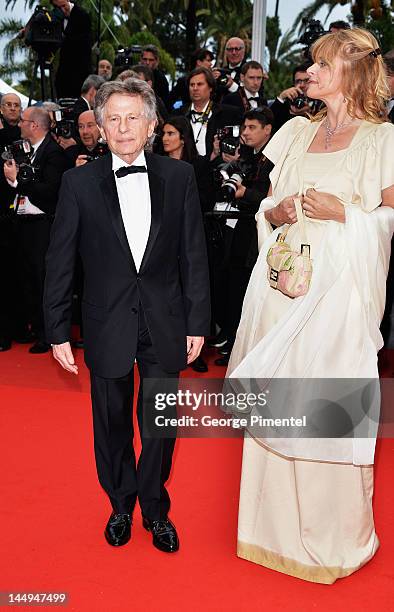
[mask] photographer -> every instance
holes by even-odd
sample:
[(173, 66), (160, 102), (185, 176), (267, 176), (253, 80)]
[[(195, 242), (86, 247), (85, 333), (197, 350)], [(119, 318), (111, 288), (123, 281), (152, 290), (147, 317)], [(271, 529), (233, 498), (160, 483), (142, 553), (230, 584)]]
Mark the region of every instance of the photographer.
[[(84, 165), (90, 161), (104, 155), (107, 151), (107, 146), (99, 141), (100, 137), (100, 133), (95, 119), (93, 110), (88, 110), (79, 115), (77, 127), (81, 143), (65, 148), (65, 153), (71, 167)], [(61, 146), (62, 139), (59, 141)]]
[(306, 92), (308, 85), (309, 76), (307, 70), (313, 63), (309, 61), (307, 61), (293, 69), (293, 86), (284, 90), (277, 97), (270, 107), (275, 116), (275, 132), (285, 123), (290, 119), (296, 116), (306, 116), (313, 111), (310, 102), (306, 96)]
[[(223, 182), (222, 189), (227, 189), (226, 198), (233, 206), (244, 212), (245, 216), (232, 221), (231, 225), (227, 224), (225, 230), (226, 243), (225, 248), (227, 257), (223, 259), (220, 269), (220, 279), (216, 273), (217, 280), (215, 292), (217, 312), (217, 318), (221, 328), (219, 352), (222, 356), (215, 361), (216, 365), (227, 366), (241, 314), (243, 300), (252, 270), (258, 256), (256, 223), (254, 216), (258, 209), (261, 201), (267, 195), (270, 183), (269, 174), (274, 166), (264, 155), (263, 151), (271, 136), (274, 120), (273, 114), (269, 108), (265, 107), (260, 109), (248, 111), (244, 116), (241, 128), (241, 138), (243, 142), (239, 148), (239, 153), (233, 156), (231, 163), (224, 166), (230, 174), (230, 181)], [(213, 346), (219, 345), (213, 341)]]
[(62, 175), (68, 166), (63, 151), (52, 138), (50, 132), (51, 119), (47, 111), (37, 107), (30, 107), (23, 111), (20, 121), (21, 137), (30, 141), (33, 151), (32, 155), (18, 167), (14, 159), (8, 159), (4, 166), (4, 174), (9, 184), (13, 188), (15, 212), (17, 216), (16, 230), (18, 259), (16, 268), (20, 274), (21, 289), (24, 296), (23, 306), (38, 340), (28, 351), (32, 353), (45, 353), (49, 348), (45, 341), (43, 321), (42, 303), (45, 268), (45, 257), (49, 241), (50, 226), (54, 215)]
[(258, 62), (252, 60), (247, 62), (242, 66), (240, 76), (240, 86), (236, 92), (226, 95), (223, 99), (223, 103), (235, 106), (239, 108), (244, 113), (252, 109), (266, 105), (267, 103), (261, 92), (264, 79), (264, 70), (261, 64)]
[(92, 45), (91, 22), (89, 14), (77, 4), (73, 4), (67, 0), (50, 0), (55, 9), (54, 16), (59, 17), (63, 20), (63, 25), (64, 37), (59, 56), (59, 64), (55, 79), (55, 85), (58, 98), (67, 97), (77, 98), (80, 94), (81, 87), (85, 79), (91, 72), (91, 59)]
[(169, 88), (169, 84), (164, 72), (159, 67), (159, 50), (154, 44), (149, 44), (143, 47), (141, 56), (140, 63), (149, 66), (153, 71), (153, 77), (154, 90), (156, 94), (164, 103), (167, 109), (170, 110)]
[[(174, 85), (170, 94), (170, 102), (171, 108), (176, 109), (185, 105), (190, 104), (190, 99), (188, 83), (188, 75), (182, 75), (177, 81), (175, 85)], [(214, 55), (208, 48), (198, 48), (193, 54), (191, 58), (191, 70), (197, 67), (204, 67), (210, 70), (214, 59)]]
[(214, 152), (214, 141), (215, 135), (219, 129), (229, 125), (240, 125), (242, 117), (241, 111), (233, 106), (218, 104), (211, 99), (215, 90), (215, 80), (212, 75), (211, 71), (203, 67), (198, 67), (191, 72), (188, 78), (189, 91), (192, 104), (182, 108), (179, 113), (185, 115), (190, 121), (192, 126), (195, 142), (199, 155), (205, 156), (209, 159), (218, 155), (218, 152)]
[(73, 110), (74, 120), (77, 124), (79, 114), (87, 110), (93, 109), (97, 92), (98, 90), (105, 81), (103, 77), (94, 74), (90, 74), (84, 81), (81, 88), (80, 97), (76, 101)]
[[(13, 191), (6, 181), (3, 170), (4, 160), (0, 157), (0, 169), (1, 173), (0, 180), (0, 283), (1, 290), (0, 311), (0, 353), (10, 349), (12, 339), (16, 337), (20, 339), (23, 335), (22, 330), (17, 330), (16, 305), (13, 300), (15, 279), (14, 262), (16, 258), (12, 207), (13, 197)], [(1, 111), (0, 126), (0, 152), (12, 142), (20, 137), (20, 129), (18, 125), (21, 111), (21, 100), (16, 94), (10, 93), (2, 95), (0, 107)]]
[(18, 125), (20, 120), (21, 110), (21, 101), (18, 95), (11, 93), (3, 94), (1, 98), (0, 109), (1, 110), (0, 117), (0, 147), (2, 147), (9, 144), (20, 137), (20, 129)]

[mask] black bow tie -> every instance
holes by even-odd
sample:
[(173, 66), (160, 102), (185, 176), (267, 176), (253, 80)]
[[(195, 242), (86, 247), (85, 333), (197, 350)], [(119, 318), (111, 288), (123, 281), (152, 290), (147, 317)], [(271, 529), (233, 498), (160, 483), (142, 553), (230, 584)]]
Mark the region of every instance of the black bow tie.
[(255, 96), (253, 97), (249, 97), (249, 101), (254, 100), (258, 101), (259, 100), (259, 96)]
[(133, 174), (143, 172), (147, 172), (147, 168), (144, 166), (138, 166), (133, 165), (129, 166), (125, 166), (118, 169), (115, 173), (117, 177), (117, 178), (121, 178), (130, 174)]

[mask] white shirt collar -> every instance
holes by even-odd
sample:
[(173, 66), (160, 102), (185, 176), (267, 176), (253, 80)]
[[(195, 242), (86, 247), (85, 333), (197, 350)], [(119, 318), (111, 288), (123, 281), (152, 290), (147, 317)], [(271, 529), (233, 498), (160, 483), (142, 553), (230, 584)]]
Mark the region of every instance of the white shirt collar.
[(45, 138), (45, 135), (43, 138), (34, 144), (32, 144), (33, 150), (34, 148), (34, 152), (35, 154), (37, 150), (40, 145), (41, 145)]
[(91, 106), (89, 102), (85, 97), (81, 95), (81, 97), (88, 105), (88, 109), (91, 110)]
[(142, 165), (146, 166), (146, 161), (144, 151), (142, 151), (134, 161), (132, 164), (128, 164), (123, 160), (115, 154), (112, 151), (112, 170), (115, 171), (122, 167), (132, 165)]
[(258, 92), (255, 94), (252, 93), (244, 87), (244, 89), (247, 99), (249, 99), (253, 97), (254, 99), (254, 97), (259, 95)]
[(200, 112), (204, 113), (207, 109), (210, 102), (210, 100), (208, 100), (208, 101), (204, 107), (203, 107), (202, 111), (196, 111), (194, 104), (195, 103), (192, 103), (191, 108), (192, 111)]

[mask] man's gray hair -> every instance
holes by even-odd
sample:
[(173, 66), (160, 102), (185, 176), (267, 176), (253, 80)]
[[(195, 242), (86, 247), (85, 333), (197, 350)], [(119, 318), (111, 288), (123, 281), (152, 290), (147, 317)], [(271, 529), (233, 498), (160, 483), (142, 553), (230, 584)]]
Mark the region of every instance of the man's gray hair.
[(124, 81), (110, 81), (103, 84), (97, 93), (95, 100), (94, 112), (97, 124), (102, 128), (105, 107), (112, 94), (119, 94), (134, 97), (139, 96), (143, 104), (143, 115), (149, 122), (157, 120), (156, 105), (156, 99), (154, 91), (146, 82), (136, 78), (129, 78)]
[(49, 114), (47, 110), (41, 107), (32, 106), (29, 114), (29, 118), (40, 126), (44, 131), (49, 132), (51, 125), (51, 119)]
[(92, 87), (97, 91), (101, 87), (104, 82), (105, 84), (105, 80), (104, 78), (100, 76), (95, 74), (90, 74), (84, 81), (82, 85), (81, 92), (81, 94), (86, 94)]

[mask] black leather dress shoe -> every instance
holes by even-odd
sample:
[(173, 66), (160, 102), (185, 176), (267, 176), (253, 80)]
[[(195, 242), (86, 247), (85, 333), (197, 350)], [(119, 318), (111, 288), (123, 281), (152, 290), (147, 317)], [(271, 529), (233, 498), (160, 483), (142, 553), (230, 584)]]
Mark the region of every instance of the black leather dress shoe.
[(36, 341), (29, 349), (29, 353), (34, 354), (42, 354), (48, 352), (50, 348), (50, 345), (46, 343), (41, 341)]
[(229, 362), (230, 355), (228, 354), (229, 355), (224, 355), (214, 361), (215, 365), (220, 366), (227, 366)]
[(228, 355), (231, 353), (233, 346), (234, 342), (230, 341), (227, 341), (222, 347), (218, 349), (218, 353), (222, 355)]
[(143, 527), (152, 533), (153, 537), (153, 545), (161, 551), (170, 553), (178, 551), (179, 547), (179, 539), (175, 527), (169, 519), (159, 520), (151, 520), (143, 517)]
[(32, 343), (36, 340), (36, 336), (33, 331), (32, 333), (30, 330), (23, 330), (16, 332), (13, 339), (18, 343), (23, 344), (27, 344)]
[(2, 337), (0, 337), (0, 352), (4, 352), (9, 350), (11, 347), (11, 342), (9, 339)]
[(112, 513), (106, 527), (104, 534), (107, 542), (112, 546), (121, 546), (125, 544), (130, 540), (132, 519), (130, 514), (118, 514)]
[(217, 348), (221, 347), (227, 342), (227, 338), (225, 334), (221, 331), (220, 331), (218, 335), (215, 337), (207, 341), (207, 345), (211, 347)]
[(206, 363), (203, 358), (200, 356), (193, 361), (190, 365), (193, 370), (197, 372), (203, 373), (208, 371), (208, 367)]

